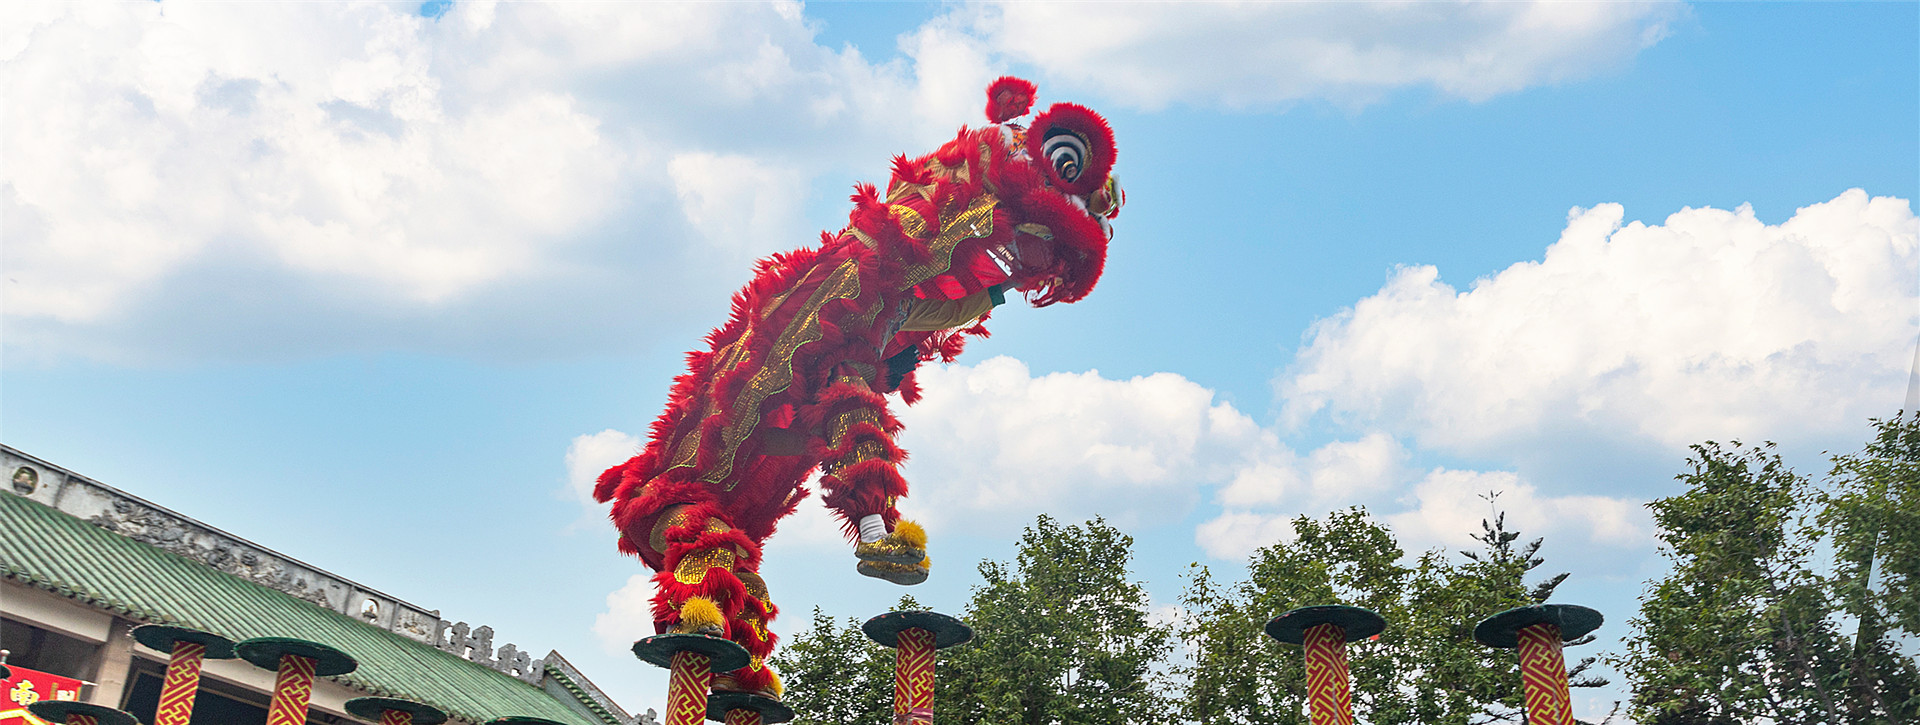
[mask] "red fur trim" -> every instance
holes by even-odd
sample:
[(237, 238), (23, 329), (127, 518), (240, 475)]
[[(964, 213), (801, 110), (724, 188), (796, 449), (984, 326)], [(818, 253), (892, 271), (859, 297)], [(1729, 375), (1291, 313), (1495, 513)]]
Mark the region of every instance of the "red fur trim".
[(917, 382), (916, 373), (910, 371), (903, 378), (897, 390), (901, 396), (902, 402), (909, 406), (916, 404), (922, 397), (920, 388)]
[[(1103, 185), (1115, 161), (1116, 149), (1111, 129), (1102, 117), (1085, 107), (1070, 103), (1057, 103), (1034, 119), (1026, 138), (1028, 154), (1035, 164), (1043, 168), (1054, 185), (1064, 192), (1079, 195), (1091, 194)], [(1084, 160), (1082, 171), (1074, 181), (1069, 182), (1059, 177), (1042, 152), (1046, 134), (1052, 128), (1067, 128), (1081, 135), (1089, 143), (1088, 158)]]
[(1004, 76), (992, 82), (986, 90), (987, 99), (986, 114), (991, 123), (999, 124), (1027, 114), (1033, 104), (1037, 89), (1033, 83), (1016, 77)]
[(859, 519), (872, 514), (886, 514), (892, 509), (887, 504), (888, 497), (903, 497), (907, 495), (907, 483), (891, 462), (874, 460), (856, 464), (821, 478), (821, 486), (826, 492), (821, 499), (842, 522), (844, 532), (851, 541), (857, 539)]

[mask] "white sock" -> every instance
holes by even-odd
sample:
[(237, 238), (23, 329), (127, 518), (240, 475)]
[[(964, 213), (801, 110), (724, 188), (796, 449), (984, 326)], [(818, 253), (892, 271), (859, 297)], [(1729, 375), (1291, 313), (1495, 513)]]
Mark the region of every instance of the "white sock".
[(871, 543), (883, 539), (888, 533), (883, 517), (877, 513), (862, 518), (859, 523), (860, 540), (864, 543)]

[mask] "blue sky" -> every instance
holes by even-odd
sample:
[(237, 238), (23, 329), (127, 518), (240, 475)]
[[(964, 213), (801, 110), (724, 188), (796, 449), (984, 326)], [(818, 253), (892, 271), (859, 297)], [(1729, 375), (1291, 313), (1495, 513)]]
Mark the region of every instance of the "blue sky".
[[(657, 413), (682, 352), (719, 320), (754, 256), (803, 244), (843, 221), (851, 183), (882, 180), (889, 154), (926, 151), (978, 116), (983, 81), (1006, 71), (1038, 81), (1043, 101), (1082, 101), (1113, 122), (1128, 199), (1099, 289), (1080, 305), (1005, 309), (956, 367), (928, 375), (929, 401), (906, 413), (914, 512), (932, 527), (935, 578), (910, 592), (936, 609), (959, 610), (981, 557), (1002, 558), (1033, 515), (1107, 516), (1138, 538), (1140, 576), (1161, 605), (1173, 603), (1190, 562), (1232, 573), (1250, 548), (1285, 536), (1284, 519), (1359, 503), (1392, 521), (1411, 547), (1460, 547), (1485, 506), (1470, 494), (1496, 487), (1523, 531), (1547, 536), (1548, 567), (1573, 571), (1561, 598), (1601, 608), (1622, 635), (1640, 582), (1661, 569), (1640, 502), (1673, 492), (1687, 442), (1777, 439), (1805, 472), (1820, 471), (1819, 450), (1851, 450), (1901, 402), (1916, 335), (1916, 196), (1920, 166), (1920, 15), (1913, 4), (1274, 5), (1243, 9), (1142, 4), (452, 5), (427, 18), (415, 6), (203, 5), (167, 0), (156, 5), (10, 5), (0, 45), (9, 98), (0, 182), (5, 283), (0, 435), (9, 444), (543, 652), (557, 647), (630, 710), (660, 706), (664, 680), (619, 652), (640, 564), (618, 556), (596, 509), (578, 497), (579, 473), (610, 462)], [(788, 632), (816, 605), (840, 617), (879, 613), (904, 590), (860, 577), (811, 504), (770, 543), (767, 575)]]

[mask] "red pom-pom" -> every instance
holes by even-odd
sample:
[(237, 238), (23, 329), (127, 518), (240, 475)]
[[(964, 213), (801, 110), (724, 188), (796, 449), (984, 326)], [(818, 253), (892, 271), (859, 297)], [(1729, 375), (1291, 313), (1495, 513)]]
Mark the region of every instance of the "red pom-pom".
[(986, 113), (990, 122), (997, 124), (1026, 115), (1033, 105), (1037, 90), (1034, 84), (1026, 80), (1010, 76), (1003, 76), (990, 84), (986, 92), (988, 101)]

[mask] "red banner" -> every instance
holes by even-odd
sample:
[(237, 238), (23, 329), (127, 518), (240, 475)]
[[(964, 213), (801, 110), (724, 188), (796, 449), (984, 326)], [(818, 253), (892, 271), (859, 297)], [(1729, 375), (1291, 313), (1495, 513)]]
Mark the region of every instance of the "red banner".
[(27, 712), (27, 706), (42, 700), (77, 700), (83, 681), (42, 672), (8, 664), (12, 676), (0, 681), (0, 725), (47, 725)]

